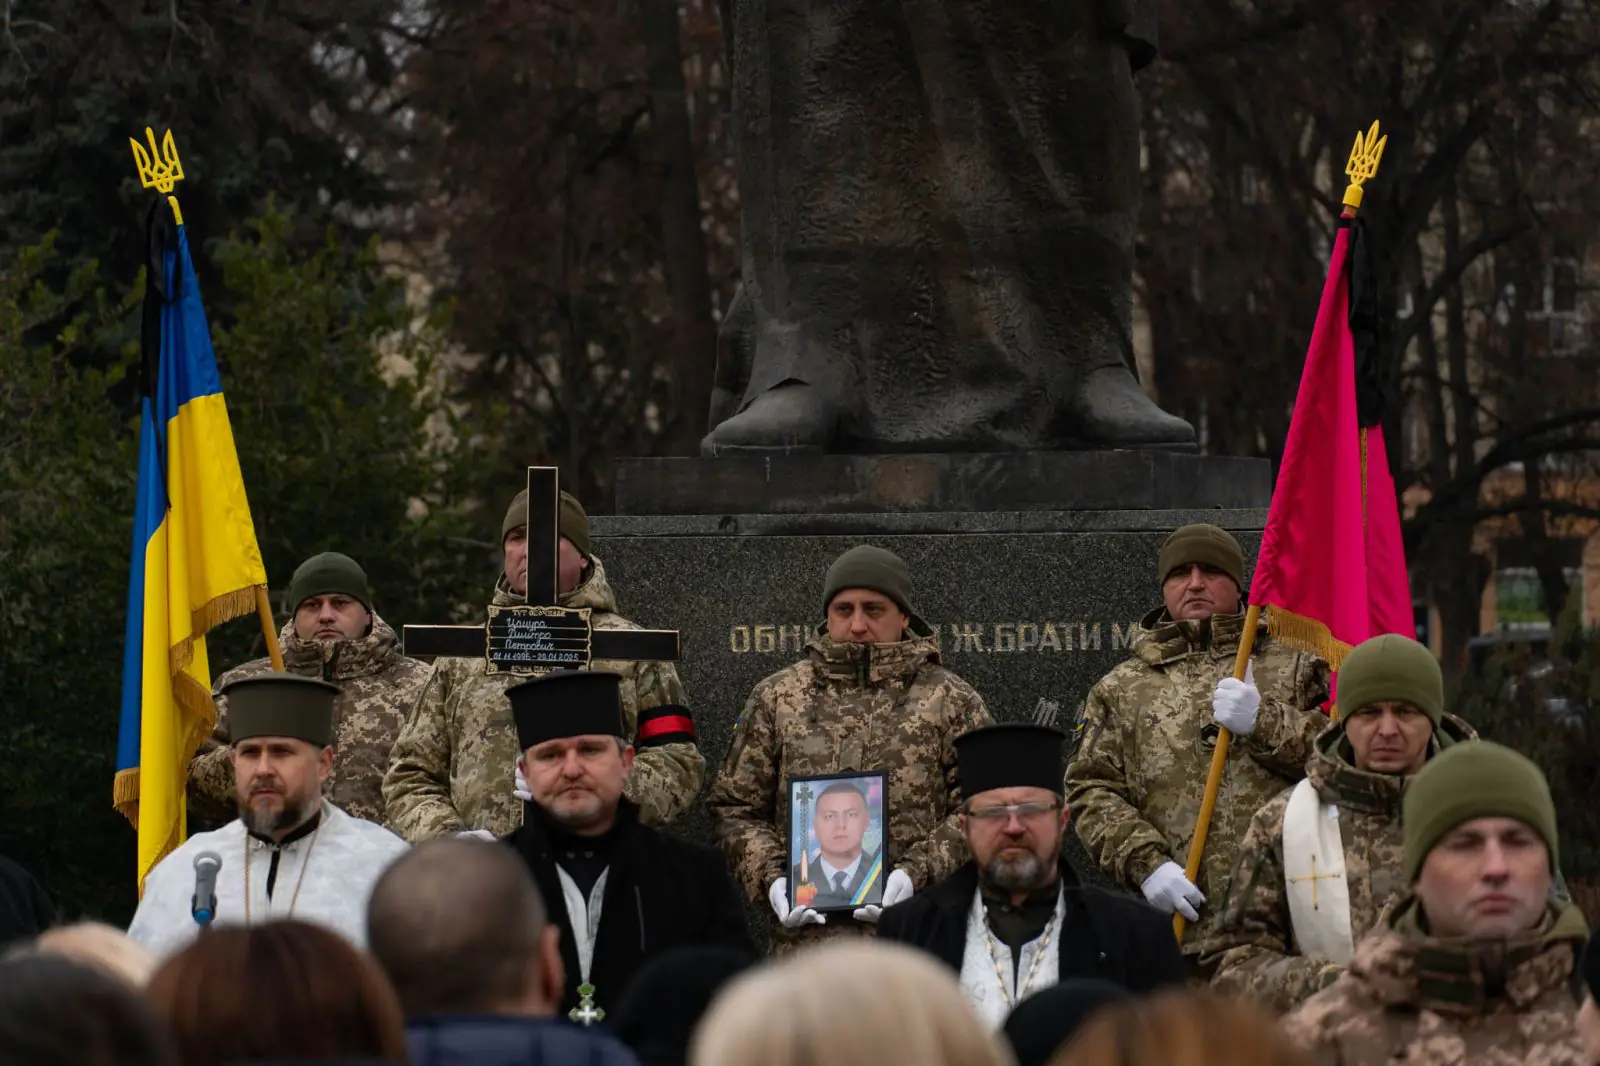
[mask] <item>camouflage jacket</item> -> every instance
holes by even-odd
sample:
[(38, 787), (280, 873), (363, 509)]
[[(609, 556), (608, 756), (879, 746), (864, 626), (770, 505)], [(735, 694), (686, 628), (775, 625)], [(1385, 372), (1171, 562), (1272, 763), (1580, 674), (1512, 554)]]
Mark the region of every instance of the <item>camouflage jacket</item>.
[[(1326, 958), (1302, 955), (1296, 944), (1285, 882), (1283, 831), (1291, 786), (1256, 813), (1242, 843), (1216, 934), (1203, 946), (1208, 968), (1216, 966), (1215, 988), (1228, 994), (1247, 996), (1282, 1014), (1336, 979), (1343, 968)], [(1318, 739), (1305, 771), (1323, 801), (1337, 807), (1349, 897), (1352, 939), (1359, 943), (1409, 891), (1403, 872), (1403, 837), (1399, 822), (1400, 804), (1408, 777), (1358, 770), (1341, 722), (1330, 726)], [(1431, 747), (1432, 752), (1477, 735), (1463, 720), (1446, 714)]]
[[(388, 826), (411, 842), (469, 829), (484, 829), (502, 837), (522, 825), (523, 804), (513, 794), (516, 761), (520, 753), (506, 689), (527, 679), (506, 673), (488, 674), (483, 659), (437, 658), (433, 671), (395, 745), (383, 788)], [(637, 805), (644, 824), (662, 825), (676, 818), (694, 801), (704, 780), (704, 759), (695, 743), (681, 742), (642, 747), (638, 752), (624, 794)], [(640, 713), (661, 706), (686, 704), (686, 695), (673, 664), (661, 662), (594, 661), (593, 668), (621, 673), (626, 727), (633, 737)], [(616, 613), (616, 601), (599, 558), (592, 558), (587, 580), (560, 598), (563, 606), (592, 608), (595, 629), (640, 628)], [(501, 606), (521, 603), (500, 583), (491, 602)]]
[[(356, 818), (381, 823), (384, 810), (381, 788), (395, 740), (430, 671), (427, 665), (400, 653), (396, 632), (374, 612), (370, 633), (357, 640), (307, 641), (296, 636), (292, 620), (282, 629), (279, 639), (286, 671), (331, 681), (342, 689), (335, 702), (335, 754), (332, 772), (325, 791), (331, 802)], [(204, 743), (190, 765), (190, 796), (197, 814), (227, 822), (236, 816), (236, 800), (227, 724), (227, 699), (219, 693), (234, 681), (271, 672), (271, 661), (263, 657), (223, 673), (213, 684), (218, 723), (211, 739)]]
[[(1166, 860), (1185, 865), (1217, 736), (1210, 705), (1218, 681), (1232, 674), (1243, 616), (1216, 616), (1206, 621), (1173, 622), (1160, 608), (1145, 617), (1135, 634), (1131, 657), (1102, 678), (1088, 694), (1074, 730), (1078, 746), (1065, 777), (1075, 830), (1092, 860), (1114, 878), (1135, 891)], [(1257, 722), (1250, 736), (1232, 742), (1197, 884), (1208, 900), (1185, 939), (1185, 954), (1195, 954), (1213, 929), (1239, 845), (1255, 811), (1301, 777), (1315, 738), (1329, 723), (1318, 707), (1329, 694), (1327, 663), (1272, 640), (1262, 626), (1252, 654), (1253, 680), (1262, 695)]]
[[(787, 779), (812, 775), (880, 770), (888, 774), (888, 868), (903, 868), (919, 889), (943, 879), (965, 861), (968, 847), (955, 819), (959, 802), (953, 739), (992, 720), (979, 693), (939, 662), (938, 639), (914, 620), (912, 638), (898, 643), (866, 645), (833, 642), (820, 631), (807, 646), (805, 659), (757, 683), (736, 725), (732, 746), (707, 798), (715, 836), (749, 897), (764, 908), (772, 881), (789, 875)], [(797, 933), (769, 920), (772, 947), (778, 952), (825, 936), (872, 931), (842, 912)]]
[(1574, 1024), (1580, 1000), (1573, 983), (1575, 962), (1588, 936), (1582, 914), (1572, 904), (1554, 904), (1541, 930), (1510, 941), (1486, 943), (1428, 937), (1417, 928), (1414, 899), (1406, 901), (1379, 930), (1359, 944), (1349, 969), (1330, 987), (1315, 995), (1282, 1021), (1285, 1033), (1321, 1066), (1588, 1066)]

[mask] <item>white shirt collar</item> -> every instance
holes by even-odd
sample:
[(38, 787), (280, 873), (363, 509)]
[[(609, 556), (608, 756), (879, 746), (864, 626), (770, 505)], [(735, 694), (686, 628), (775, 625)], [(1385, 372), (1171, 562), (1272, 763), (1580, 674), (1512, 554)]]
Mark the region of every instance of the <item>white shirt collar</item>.
[(835, 874), (842, 873), (846, 874), (844, 885), (852, 884), (865, 852), (859, 853), (854, 861), (847, 867), (841, 870), (834, 868), (819, 851), (818, 862), (823, 870), (825, 881), (829, 888), (834, 887), (837, 882)]

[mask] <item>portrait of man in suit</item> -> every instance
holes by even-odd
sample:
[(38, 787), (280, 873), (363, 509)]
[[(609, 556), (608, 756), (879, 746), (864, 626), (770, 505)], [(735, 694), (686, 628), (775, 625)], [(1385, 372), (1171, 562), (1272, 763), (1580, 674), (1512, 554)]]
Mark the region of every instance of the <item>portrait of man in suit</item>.
[[(796, 834), (790, 883), (798, 897), (809, 896), (809, 901), (801, 903), (818, 911), (850, 909), (879, 903), (883, 890), (882, 791), (879, 777), (834, 779), (821, 785), (810, 802), (809, 833)], [(797, 808), (797, 821), (804, 826), (804, 798), (814, 790), (806, 789)], [(868, 798), (875, 793), (877, 803)]]

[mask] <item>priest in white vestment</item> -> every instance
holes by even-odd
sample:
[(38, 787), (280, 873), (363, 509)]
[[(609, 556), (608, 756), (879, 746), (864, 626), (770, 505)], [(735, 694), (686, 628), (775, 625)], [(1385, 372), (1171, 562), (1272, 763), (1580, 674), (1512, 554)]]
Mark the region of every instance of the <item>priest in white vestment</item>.
[(1083, 885), (1061, 852), (1070, 813), (1063, 803), (1063, 732), (1045, 726), (1011, 723), (972, 730), (954, 740), (962, 805), (959, 819), (974, 858), (932, 889), (882, 911), (877, 936), (921, 947), (957, 971), (964, 996), (989, 1026), (999, 1029), (1016, 1003), (1069, 977), (1101, 978), (1136, 992), (1185, 983), (1186, 973), (1169, 918), (1143, 901), (1122, 893)]
[(1338, 672), (1339, 720), (1316, 739), (1305, 778), (1257, 811), (1242, 842), (1233, 884), (1216, 932), (1202, 948), (1206, 964), (1216, 967), (1214, 986), (1220, 991), (1249, 998), (1284, 1013), (1336, 980), (1353, 957), (1355, 945), (1411, 890), (1403, 868), (1402, 799), (1412, 777), (1441, 749), (1477, 736), (1464, 721), (1445, 713), (1441, 668), (1429, 650), (1408, 637), (1390, 633), (1365, 641), (1347, 655)]
[[(379, 876), (409, 845), (377, 824), (355, 818), (323, 799), (322, 788), (331, 771), (335, 686), (321, 680), (276, 672), (242, 679), (228, 686), (230, 742), (239, 818), (216, 831), (195, 835), (157, 864), (150, 874), (128, 935), (163, 957), (183, 948), (198, 935), (205, 920), (244, 925), (291, 917), (324, 925), (364, 948), (367, 900)], [(220, 858), (213, 880), (200, 876), (199, 858)]]

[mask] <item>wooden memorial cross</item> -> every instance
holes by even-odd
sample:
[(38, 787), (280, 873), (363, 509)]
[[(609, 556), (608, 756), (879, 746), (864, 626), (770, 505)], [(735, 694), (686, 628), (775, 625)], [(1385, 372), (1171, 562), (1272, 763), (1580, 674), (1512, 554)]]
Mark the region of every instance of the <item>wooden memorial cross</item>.
[(559, 605), (558, 575), (559, 521), (559, 469), (552, 467), (529, 467), (527, 474), (527, 591), (524, 605), (488, 607), (487, 623), (472, 625), (405, 625), (403, 632), (403, 651), (410, 656), (484, 657), (488, 672), (532, 676), (558, 669), (585, 669), (595, 660), (676, 662), (680, 655), (680, 633), (675, 630), (594, 630), (589, 608), (569, 608)]

